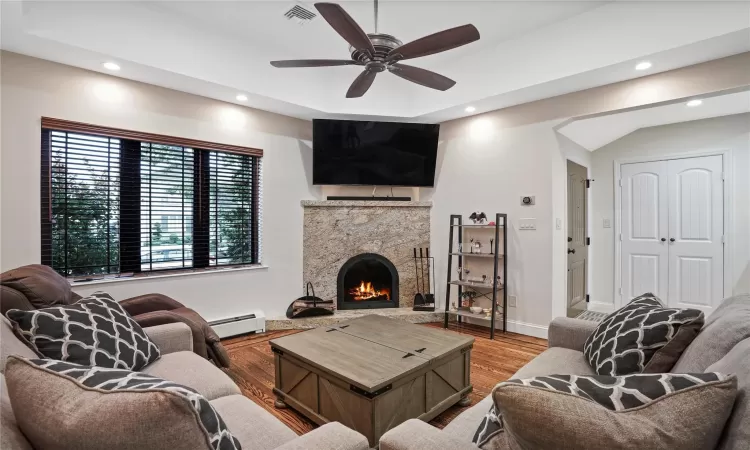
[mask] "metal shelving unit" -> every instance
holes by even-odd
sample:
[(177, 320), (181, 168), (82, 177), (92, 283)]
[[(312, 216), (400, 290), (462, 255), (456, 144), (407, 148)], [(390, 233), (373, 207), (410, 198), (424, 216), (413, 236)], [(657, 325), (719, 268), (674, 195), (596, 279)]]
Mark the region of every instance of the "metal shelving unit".
[[(507, 291), (504, 285), (498, 281), (498, 274), (502, 263), (502, 280), (507, 281), (507, 266), (506, 262), (507, 250), (507, 234), (504, 229), (507, 224), (507, 214), (497, 213), (495, 217), (495, 225), (477, 224), (463, 224), (461, 215), (450, 215), (449, 253), (444, 321), (444, 328), (448, 327), (449, 317), (454, 315), (459, 323), (465, 318), (489, 321), (490, 332), (490, 339), (494, 339), (496, 320), (502, 317), (502, 332), (507, 331)], [(458, 258), (458, 267), (464, 268), (464, 260), (491, 258), (494, 261), (492, 283), (480, 282), (461, 279), (461, 273), (458, 280), (453, 280), (453, 261), (454, 257)], [(464, 243), (464, 231), (473, 229), (494, 229), (494, 247), (492, 253), (480, 253), (466, 252), (464, 248), (459, 247), (457, 252), (454, 246), (454, 230), (458, 230), (458, 243)], [(491, 314), (475, 314), (463, 307), (459, 307), (457, 311), (452, 311), (450, 307), (451, 293), (454, 286), (458, 289), (457, 297), (460, 305), (463, 290), (468, 288), (475, 292), (481, 297), (491, 299)], [(502, 311), (498, 311), (498, 300), (502, 301)], [(498, 292), (502, 297), (498, 299)], [(499, 246), (502, 238), (502, 247)]]

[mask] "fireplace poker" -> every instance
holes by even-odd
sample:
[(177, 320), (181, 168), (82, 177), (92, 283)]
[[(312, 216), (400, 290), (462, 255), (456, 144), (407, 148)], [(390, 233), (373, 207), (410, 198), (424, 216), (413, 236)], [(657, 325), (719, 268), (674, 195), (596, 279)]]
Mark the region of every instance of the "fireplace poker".
[(420, 246), (419, 250), (420, 258), (420, 266), (421, 270), (420, 270), (422, 282), (422, 288), (420, 292), (422, 293), (424, 298), (425, 286), (424, 265), (423, 249)]
[(427, 272), (427, 285), (429, 292), (425, 294), (426, 303), (431, 304), (435, 304), (434, 293), (434, 286), (431, 286), (430, 280), (433, 280), (434, 284), (434, 277), (431, 276), (430, 269), (432, 265), (432, 260), (429, 255), (429, 247), (425, 249), (426, 253), (425, 255), (428, 263)]
[[(415, 276), (416, 288), (417, 292), (414, 298), (414, 305), (421, 305), (425, 303), (425, 299), (420, 291), (419, 276), (419, 268), (417, 262), (417, 249), (413, 248), (414, 259), (415, 269)], [(421, 247), (420, 252), (421, 254)]]

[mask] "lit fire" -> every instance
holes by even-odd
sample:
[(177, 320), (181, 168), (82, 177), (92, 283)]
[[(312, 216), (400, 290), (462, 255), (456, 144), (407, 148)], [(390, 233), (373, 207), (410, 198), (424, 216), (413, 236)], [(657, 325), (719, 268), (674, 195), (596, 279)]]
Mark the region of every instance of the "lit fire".
[(349, 293), (353, 298), (356, 301), (368, 300), (380, 297), (385, 297), (385, 300), (390, 300), (390, 289), (382, 289), (378, 290), (374, 289), (371, 282), (367, 282), (361, 281), (360, 285), (349, 290)]

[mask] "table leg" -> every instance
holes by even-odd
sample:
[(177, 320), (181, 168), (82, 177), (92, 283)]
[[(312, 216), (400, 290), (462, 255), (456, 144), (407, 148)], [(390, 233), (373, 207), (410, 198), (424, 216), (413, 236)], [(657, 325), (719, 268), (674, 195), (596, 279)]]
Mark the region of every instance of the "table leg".
[(287, 407), (287, 405), (280, 396), (277, 396), (274, 402), (274, 404), (275, 408), (280, 409), (286, 409)]
[(457, 402), (457, 405), (461, 407), (465, 407), (471, 405), (471, 400), (468, 395), (463, 397)]

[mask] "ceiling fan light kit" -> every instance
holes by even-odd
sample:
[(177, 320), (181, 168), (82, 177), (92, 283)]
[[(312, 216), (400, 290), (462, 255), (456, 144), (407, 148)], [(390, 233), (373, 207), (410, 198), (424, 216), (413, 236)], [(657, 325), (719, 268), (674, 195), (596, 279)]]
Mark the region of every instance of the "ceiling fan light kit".
[(386, 71), (414, 83), (437, 90), (444, 91), (454, 86), (456, 82), (444, 76), (428, 70), (400, 63), (400, 61), (422, 57), (449, 50), (474, 42), (480, 38), (478, 30), (472, 25), (464, 25), (439, 32), (405, 44), (393, 36), (377, 32), (378, 1), (375, 0), (375, 33), (366, 34), (340, 5), (332, 3), (315, 3), (316, 9), (338, 34), (350, 44), (350, 60), (339, 60), (321, 59), (272, 61), (271, 65), (278, 68), (324, 67), (352, 65), (364, 66), (364, 70), (354, 81), (347, 92), (346, 98), (362, 97), (369, 89), (378, 73)]

